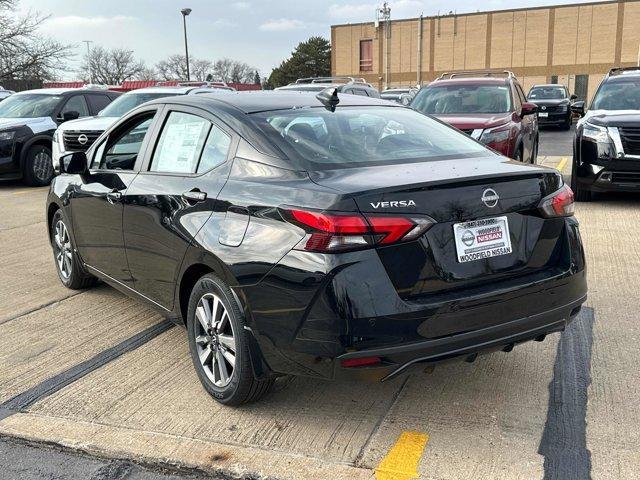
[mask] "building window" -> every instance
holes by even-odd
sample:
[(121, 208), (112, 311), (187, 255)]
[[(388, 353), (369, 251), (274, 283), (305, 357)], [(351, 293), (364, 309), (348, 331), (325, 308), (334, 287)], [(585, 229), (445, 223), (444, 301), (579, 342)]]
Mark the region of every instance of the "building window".
[(586, 101), (587, 96), (588, 92), (588, 85), (589, 75), (582, 74), (584, 75), (576, 75), (575, 80), (575, 87), (574, 92), (577, 96), (579, 101)]
[(369, 72), (373, 71), (373, 40), (360, 40), (360, 71), (365, 72)]

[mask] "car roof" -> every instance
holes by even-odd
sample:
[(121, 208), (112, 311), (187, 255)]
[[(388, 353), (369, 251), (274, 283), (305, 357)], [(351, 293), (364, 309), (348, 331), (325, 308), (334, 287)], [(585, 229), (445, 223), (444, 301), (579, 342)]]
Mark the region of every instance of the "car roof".
[[(207, 101), (212, 102), (211, 107), (222, 104), (236, 109), (246, 114), (276, 110), (286, 110), (300, 108), (320, 107), (324, 106), (317, 97), (315, 92), (311, 93), (296, 91), (279, 91), (232, 92), (226, 95), (204, 94), (155, 100), (150, 103), (177, 102), (197, 106)], [(344, 94), (338, 94), (340, 102), (338, 106), (371, 106), (397, 107), (395, 105), (383, 100), (370, 97)], [(399, 104), (397, 108), (403, 108)]]
[(101, 89), (87, 88), (44, 88), (40, 89), (36, 89), (17, 92), (16, 95), (27, 94), (56, 95), (63, 95), (74, 92), (86, 92), (101, 93), (111, 95), (118, 95), (121, 93), (113, 91)]
[(509, 78), (481, 77), (465, 77), (463, 78), (459, 78), (436, 80), (427, 85), (427, 87), (432, 87), (454, 85), (499, 85), (501, 86), (509, 84)]
[(155, 86), (132, 90), (124, 94), (141, 93), (167, 93), (181, 95), (179, 94), (186, 95), (193, 91), (217, 91), (215, 92), (224, 91), (233, 91), (226, 88), (220, 87), (196, 86), (190, 85), (192, 86)]

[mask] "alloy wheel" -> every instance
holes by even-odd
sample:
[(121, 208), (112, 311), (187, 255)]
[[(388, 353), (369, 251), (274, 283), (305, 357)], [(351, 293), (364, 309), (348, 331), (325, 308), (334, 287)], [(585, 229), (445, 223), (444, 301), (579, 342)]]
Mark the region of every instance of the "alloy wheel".
[(47, 181), (51, 176), (53, 170), (52, 159), (46, 150), (42, 149), (34, 156), (33, 165), (33, 172), (35, 177), (39, 180), (43, 182)]
[(70, 238), (66, 226), (62, 220), (58, 220), (55, 226), (54, 243), (54, 252), (59, 272), (62, 277), (66, 280), (70, 278), (72, 271), (72, 250)]
[(195, 313), (197, 321), (194, 330), (196, 347), (201, 366), (209, 379), (213, 382), (216, 387), (225, 387), (230, 383), (235, 369), (236, 351), (235, 333), (227, 311), (219, 297), (212, 293), (207, 293), (200, 298)]

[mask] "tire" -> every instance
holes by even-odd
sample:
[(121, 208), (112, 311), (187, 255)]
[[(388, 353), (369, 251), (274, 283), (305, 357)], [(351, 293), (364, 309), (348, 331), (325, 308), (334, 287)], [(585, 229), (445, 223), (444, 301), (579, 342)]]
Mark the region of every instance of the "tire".
[(518, 147), (518, 148), (515, 153), (514, 160), (522, 162), (522, 156), (523, 158), (522, 149), (523, 151), (522, 147)]
[(536, 140), (534, 143), (531, 155), (530, 162), (532, 165), (536, 165), (537, 163), (538, 147), (538, 143), (539, 141), (537, 137)]
[(26, 154), (23, 166), (23, 176), (26, 183), (31, 186), (44, 186), (50, 183), (54, 175), (51, 149), (43, 145), (34, 145), (29, 148)]
[(86, 271), (79, 258), (72, 242), (72, 239), (69, 233), (69, 226), (60, 209), (53, 216), (50, 232), (50, 237), (56, 269), (61, 282), (69, 289), (78, 290), (89, 288), (96, 284), (97, 279)]
[(566, 130), (570, 130), (572, 125), (572, 120), (571, 116), (569, 116), (561, 128), (566, 131)]
[(214, 274), (206, 274), (197, 281), (190, 295), (187, 322), (187, 327), (191, 357), (199, 379), (206, 391), (219, 403), (230, 406), (236, 406), (256, 401), (268, 393), (274, 382), (274, 378), (259, 380), (255, 378), (250, 360), (248, 337), (249, 333), (245, 328), (245, 322), (241, 310), (228, 286)]
[(593, 195), (591, 191), (585, 189), (580, 187), (579, 183), (577, 182), (575, 165), (572, 169), (571, 182), (571, 188), (574, 193), (574, 199), (579, 202), (588, 202), (593, 199)]

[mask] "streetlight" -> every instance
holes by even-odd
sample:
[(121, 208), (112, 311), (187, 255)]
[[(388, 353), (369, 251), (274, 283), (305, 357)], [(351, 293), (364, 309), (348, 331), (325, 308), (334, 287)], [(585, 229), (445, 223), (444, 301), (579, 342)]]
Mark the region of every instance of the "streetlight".
[(87, 50), (87, 64), (89, 72), (89, 84), (93, 84), (92, 73), (92, 65), (90, 53), (90, 44), (94, 41), (86, 40), (81, 41), (86, 44)]
[(190, 81), (189, 62), (188, 45), (187, 41), (186, 18), (193, 10), (189, 8), (184, 8), (180, 10), (183, 17), (184, 37), (185, 47), (186, 61), (187, 81)]

